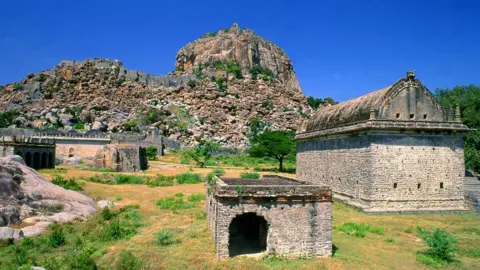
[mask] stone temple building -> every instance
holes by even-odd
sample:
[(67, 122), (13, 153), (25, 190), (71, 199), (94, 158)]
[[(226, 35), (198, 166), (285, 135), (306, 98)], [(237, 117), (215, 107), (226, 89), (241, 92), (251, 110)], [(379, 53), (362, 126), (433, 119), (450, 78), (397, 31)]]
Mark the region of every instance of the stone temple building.
[(322, 185), (331, 186), (335, 198), (372, 213), (381, 212), (450, 211), (465, 210), (464, 191), (464, 152), (463, 137), (469, 129), (461, 121), (459, 109), (444, 108), (437, 102), (431, 92), (416, 78), (414, 72), (408, 72), (406, 77), (387, 87), (352, 100), (332, 106), (326, 106), (318, 110), (308, 123), (306, 132), (297, 135), (297, 178), (304, 179)]
[(332, 255), (332, 194), (329, 188), (303, 181), (279, 176), (265, 176), (261, 179), (217, 178), (207, 184), (207, 202), (206, 211), (210, 229), (214, 239), (218, 258), (226, 258), (239, 255), (264, 252), (269, 255), (273, 255), (289, 257), (320, 257)]

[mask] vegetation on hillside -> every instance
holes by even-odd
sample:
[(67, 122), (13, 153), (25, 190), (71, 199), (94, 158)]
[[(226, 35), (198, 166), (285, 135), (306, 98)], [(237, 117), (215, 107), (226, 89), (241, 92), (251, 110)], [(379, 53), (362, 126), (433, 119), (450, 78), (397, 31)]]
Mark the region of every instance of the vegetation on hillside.
[(460, 107), (462, 120), (468, 127), (477, 130), (470, 131), (465, 138), (465, 158), (466, 168), (473, 170), (476, 172), (480, 172), (480, 86), (471, 85), (467, 86), (457, 86), (451, 89), (436, 89), (436, 96), (439, 102), (446, 108), (450, 108), (455, 109), (458, 104)]

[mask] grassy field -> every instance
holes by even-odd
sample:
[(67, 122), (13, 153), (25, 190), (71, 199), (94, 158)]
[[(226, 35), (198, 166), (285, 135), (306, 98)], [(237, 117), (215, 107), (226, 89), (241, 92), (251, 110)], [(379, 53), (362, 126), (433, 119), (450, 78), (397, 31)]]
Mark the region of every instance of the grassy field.
[[(445, 269), (480, 269), (480, 217), (470, 213), (452, 214), (367, 215), (340, 203), (333, 203), (333, 243), (336, 250), (333, 258), (287, 260), (279, 258), (265, 258), (259, 259), (239, 257), (219, 262), (215, 256), (214, 244), (210, 235), (204, 213), (205, 201), (198, 195), (188, 198), (193, 194), (203, 194), (205, 190), (203, 183), (153, 187), (143, 184), (109, 185), (85, 181), (82, 186), (82, 192), (96, 199), (106, 199), (118, 202), (112, 214), (100, 212), (88, 222), (62, 225), (65, 236), (64, 243), (59, 246), (52, 245), (52, 233), (36, 239), (31, 243), (3, 243), (0, 249), (0, 269), (17, 269), (18, 258), (22, 256), (20, 247), (25, 246), (26, 256), (31, 256), (39, 265), (46, 261), (51, 264), (53, 270), (57, 265), (61, 269), (94, 269), (78, 265), (87, 265), (89, 258), (95, 262), (100, 269), (433, 269), (416, 259), (418, 254), (426, 249), (427, 245), (418, 237), (417, 226), (428, 228), (443, 228), (457, 238), (459, 247), (455, 262), (438, 267)], [(168, 163), (179, 161), (174, 157), (168, 157), (151, 163), (151, 169), (135, 175), (143, 177), (153, 177), (157, 174), (172, 175), (188, 172), (206, 175), (214, 168), (191, 168), (187, 165)], [(44, 175), (51, 179), (53, 175), (61, 175), (66, 178), (92, 177), (103, 173), (76, 169), (71, 166), (61, 166), (65, 170), (41, 171)], [(343, 224), (348, 222), (358, 224), (368, 224), (377, 231), (368, 233), (363, 237), (347, 234), (341, 229)], [(157, 204), (157, 200), (176, 195), (186, 201), (187, 208), (163, 209)], [(238, 176), (242, 173), (254, 171), (250, 166), (247, 171), (243, 163), (238, 167), (221, 164), (227, 176)], [(112, 226), (115, 222), (126, 228), (112, 233)], [(130, 205), (134, 206), (119, 211), (118, 209)], [(85, 259), (77, 254), (87, 254)]]

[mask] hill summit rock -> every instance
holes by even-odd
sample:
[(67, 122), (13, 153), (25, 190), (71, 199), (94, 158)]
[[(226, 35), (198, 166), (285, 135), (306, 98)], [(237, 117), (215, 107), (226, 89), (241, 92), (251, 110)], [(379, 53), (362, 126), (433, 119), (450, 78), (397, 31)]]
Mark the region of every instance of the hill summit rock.
[(231, 28), (222, 29), (216, 32), (208, 33), (203, 37), (192, 42), (187, 45), (178, 52), (176, 59), (176, 65), (177, 69), (183, 69), (186, 71), (193, 72), (194, 68), (206, 63), (221, 61), (233, 61), (240, 64), (241, 68), (248, 70), (257, 66), (261, 66), (271, 70), (277, 79), (284, 83), (286, 87), (301, 90), (300, 86), (296, 77), (291, 60), (282, 49), (271, 42), (255, 34), (250, 29), (240, 29), (238, 24), (234, 23)]
[(176, 59), (176, 69), (167, 75), (159, 76), (148, 74), (141, 71), (127, 69), (120, 61), (97, 58), (80, 61), (63, 61), (52, 69), (29, 75), (19, 82), (0, 87), (0, 112), (6, 112), (2, 127), (17, 127), (75, 129), (97, 129), (107, 132), (145, 132), (157, 129), (165, 136), (191, 146), (201, 139), (215, 140), (225, 146), (241, 148), (247, 145), (250, 120), (255, 117), (273, 129), (303, 130), (311, 111), (301, 90), (289, 59), (282, 49), (245, 29), (241, 30), (235, 23), (232, 28), (210, 33), (180, 49)]

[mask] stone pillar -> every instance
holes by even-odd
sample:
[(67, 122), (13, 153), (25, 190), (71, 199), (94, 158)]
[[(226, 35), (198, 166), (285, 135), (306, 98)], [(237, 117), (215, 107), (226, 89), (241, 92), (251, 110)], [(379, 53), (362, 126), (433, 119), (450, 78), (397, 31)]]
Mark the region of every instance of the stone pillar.
[(376, 118), (376, 114), (374, 109), (370, 109), (370, 115), (369, 120), (375, 120)]
[(457, 103), (455, 114), (455, 122), (459, 122), (460, 123), (462, 122), (461, 118), (461, 114), (460, 107)]

